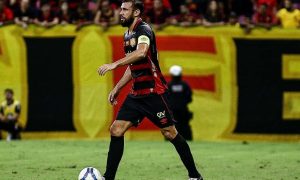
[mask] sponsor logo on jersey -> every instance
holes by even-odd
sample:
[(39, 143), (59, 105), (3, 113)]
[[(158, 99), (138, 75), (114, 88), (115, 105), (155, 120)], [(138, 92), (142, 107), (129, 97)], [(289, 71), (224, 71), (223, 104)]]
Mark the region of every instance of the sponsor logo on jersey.
[(161, 111), (163, 112), (158, 112), (157, 115), (158, 118), (161, 119), (167, 117), (165, 115), (165, 111)]

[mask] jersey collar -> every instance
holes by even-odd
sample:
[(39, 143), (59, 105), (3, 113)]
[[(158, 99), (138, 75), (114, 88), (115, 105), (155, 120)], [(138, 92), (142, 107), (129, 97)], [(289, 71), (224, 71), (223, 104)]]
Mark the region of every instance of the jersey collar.
[(142, 19), (140, 18), (139, 17), (133, 28), (133, 32), (135, 30), (138, 25), (142, 22)]

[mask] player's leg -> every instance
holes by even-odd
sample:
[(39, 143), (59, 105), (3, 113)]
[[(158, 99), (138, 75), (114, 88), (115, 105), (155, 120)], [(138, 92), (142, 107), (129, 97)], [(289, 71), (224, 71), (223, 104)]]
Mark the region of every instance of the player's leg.
[(124, 135), (125, 133), (131, 126), (136, 125), (143, 119), (143, 116), (137, 109), (139, 106), (137, 101), (129, 96), (125, 99), (125, 100), (120, 109), (115, 120), (110, 129), (111, 139), (108, 155), (107, 161), (107, 165), (105, 175), (104, 173), (105, 180), (114, 180), (118, 166), (123, 154), (124, 146)]
[(21, 138), (20, 131), (21, 133), (21, 128), (17, 122), (15, 121), (11, 121), (9, 122), (10, 124), (10, 128), (9, 132), (8, 132), (10, 136), (10, 140), (20, 140)]
[(192, 132), (191, 128), (189, 124), (188, 123), (185, 127), (186, 140), (191, 141), (193, 140)]
[(187, 169), (189, 174), (189, 177), (192, 178), (200, 179), (201, 180), (202, 178), (195, 165), (193, 157), (188, 144), (184, 138), (178, 133), (174, 125), (160, 129), (162, 133), (165, 137), (167, 139), (173, 144), (177, 151), (183, 163)]
[(105, 180), (114, 180), (118, 166), (122, 157), (124, 149), (124, 135), (127, 130), (134, 124), (129, 121), (117, 120), (116, 119), (112, 125), (111, 124), (110, 130), (111, 138), (108, 155), (107, 160), (106, 172), (104, 173)]
[(140, 108), (143, 112), (154, 124), (160, 128), (162, 133), (165, 137), (167, 139), (174, 145), (183, 163), (187, 169), (189, 174), (190, 178), (202, 179), (201, 175), (197, 170), (189, 146), (186, 141), (177, 131), (174, 125), (175, 120), (169, 106), (168, 95), (167, 93), (160, 95), (152, 96), (148, 98), (144, 98), (144, 102)]
[(7, 141), (11, 141), (12, 137), (11, 133), (13, 130), (13, 123), (12, 125), (11, 121), (0, 121), (0, 129), (2, 129), (6, 131), (7, 131), (7, 135), (6, 139)]
[(8, 122), (10, 121), (4, 121), (0, 120), (0, 129), (7, 131), (11, 131), (12, 128), (10, 123)]

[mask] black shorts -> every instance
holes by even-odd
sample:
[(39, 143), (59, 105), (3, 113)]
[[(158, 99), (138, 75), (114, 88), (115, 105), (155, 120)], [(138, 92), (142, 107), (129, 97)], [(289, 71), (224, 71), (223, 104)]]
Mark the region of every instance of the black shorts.
[(151, 94), (146, 96), (140, 97), (133, 97), (135, 96), (129, 94), (122, 105), (117, 115), (116, 119), (119, 120), (123, 120), (133, 122), (134, 126), (138, 126), (139, 123), (146, 117), (151, 121), (158, 127), (160, 128), (164, 128), (169, 126), (174, 125), (175, 119), (174, 121), (173, 115), (170, 109), (168, 98), (168, 95), (169, 94), (165, 93), (160, 95), (156, 94)]

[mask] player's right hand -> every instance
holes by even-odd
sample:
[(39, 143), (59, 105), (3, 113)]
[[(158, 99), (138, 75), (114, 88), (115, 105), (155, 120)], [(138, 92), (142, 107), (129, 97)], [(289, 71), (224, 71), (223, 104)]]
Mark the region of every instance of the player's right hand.
[(98, 68), (98, 73), (100, 76), (104, 76), (106, 72), (110, 71), (116, 68), (117, 67), (116, 63), (111, 63), (109, 64), (104, 64)]
[(116, 99), (119, 93), (119, 91), (114, 88), (109, 94), (108, 98), (108, 102), (109, 101), (111, 105), (116, 105), (117, 104), (117, 100)]

